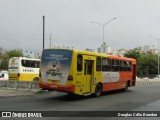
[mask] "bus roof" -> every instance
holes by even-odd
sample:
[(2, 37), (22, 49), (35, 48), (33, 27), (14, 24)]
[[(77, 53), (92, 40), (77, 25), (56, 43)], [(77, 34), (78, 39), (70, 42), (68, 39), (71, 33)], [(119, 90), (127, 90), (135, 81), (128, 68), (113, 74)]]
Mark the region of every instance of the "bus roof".
[(111, 58), (115, 59), (127, 61), (135, 61), (136, 63), (136, 60), (132, 58), (130, 58), (119, 56), (109, 55), (106, 57), (113, 59)]
[(49, 49), (43, 49), (46, 50), (65, 50), (72, 51), (76, 53), (84, 54), (88, 55), (101, 56), (106, 57), (108, 55), (106, 54), (99, 53), (87, 51), (74, 49), (66, 48), (67, 49), (59, 48), (51, 48)]
[(99, 53), (87, 51), (74, 49), (70, 49), (56, 48), (52, 48), (48, 49), (43, 49), (46, 50), (66, 50), (73, 51), (77, 53), (88, 55), (90, 55), (102, 57), (107, 57), (113, 59), (111, 58), (119, 60), (129, 61), (132, 62), (130, 61), (135, 62), (136, 62), (136, 60), (132, 58), (129, 58), (120, 56), (110, 55), (102, 53)]
[(17, 59), (22, 59), (29, 60), (33, 60), (40, 61), (40, 59), (33, 58), (21, 57), (13, 57), (9, 59), (14, 59), (12, 58)]

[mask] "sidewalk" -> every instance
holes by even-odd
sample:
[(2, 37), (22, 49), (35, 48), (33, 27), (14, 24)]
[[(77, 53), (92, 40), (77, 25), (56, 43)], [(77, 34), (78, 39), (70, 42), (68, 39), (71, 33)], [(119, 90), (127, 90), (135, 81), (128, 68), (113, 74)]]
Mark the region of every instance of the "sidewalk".
[(35, 93), (35, 91), (19, 90), (13, 89), (0, 89), (0, 96), (21, 96), (30, 95), (34, 95)]

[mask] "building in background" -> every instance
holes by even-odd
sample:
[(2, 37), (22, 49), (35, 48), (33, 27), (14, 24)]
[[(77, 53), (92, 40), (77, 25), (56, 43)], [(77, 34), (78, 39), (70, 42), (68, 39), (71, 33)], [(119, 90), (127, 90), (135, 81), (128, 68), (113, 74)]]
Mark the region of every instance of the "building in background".
[(111, 47), (107, 46), (105, 42), (104, 41), (102, 45), (100, 46), (102, 47), (99, 47), (97, 52), (100, 53), (102, 53), (107, 54), (111, 52)]
[(143, 47), (139, 46), (138, 45), (137, 50), (141, 53), (147, 54), (146, 53), (158, 54), (158, 49), (157, 49), (152, 45), (153, 46), (146, 45), (145, 46), (141, 46)]
[(127, 49), (113, 49), (115, 50), (111, 50), (111, 52), (107, 54), (119, 56), (124, 56), (124, 54), (129, 50)]
[[(102, 46), (97, 49), (98, 51), (96, 52), (101, 53), (113, 55), (120, 56), (124, 56), (124, 54), (128, 51), (132, 49), (111, 49), (111, 47), (107, 46), (105, 42), (101, 45)], [(153, 46), (147, 45), (143, 46), (139, 46), (135, 48), (141, 53), (146, 54), (148, 53), (157, 54), (158, 54), (158, 49), (157, 49), (152, 45)]]
[(41, 57), (40, 53), (36, 53), (28, 50), (24, 50), (22, 51), (24, 56), (30, 58), (40, 58)]

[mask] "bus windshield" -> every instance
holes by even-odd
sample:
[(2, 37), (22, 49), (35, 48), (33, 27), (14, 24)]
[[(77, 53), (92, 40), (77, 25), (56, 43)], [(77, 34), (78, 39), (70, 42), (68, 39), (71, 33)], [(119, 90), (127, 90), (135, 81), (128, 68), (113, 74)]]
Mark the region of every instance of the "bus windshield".
[(69, 72), (71, 64), (72, 56), (72, 51), (70, 50), (58, 50), (54, 49), (56, 50), (44, 50), (42, 55), (41, 64), (41, 74), (44, 81), (53, 80), (58, 80), (62, 86), (63, 83), (63, 85), (66, 84), (67, 79)]

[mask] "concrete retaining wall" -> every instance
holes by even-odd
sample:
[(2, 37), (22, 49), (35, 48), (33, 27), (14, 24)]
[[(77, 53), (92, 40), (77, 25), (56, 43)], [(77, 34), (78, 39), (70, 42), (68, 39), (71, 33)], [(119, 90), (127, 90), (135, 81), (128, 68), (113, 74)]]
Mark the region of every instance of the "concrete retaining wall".
[(160, 86), (160, 79), (137, 79), (137, 81), (136, 85), (139, 86)]
[[(39, 89), (38, 82), (29, 81), (25, 81), (9, 80), (0, 80), (0, 89), (22, 89), (31, 90), (35, 91)], [(147, 80), (142, 79), (138, 79), (136, 85), (137, 86), (160, 86), (160, 80), (149, 79)]]
[(38, 82), (28, 81), (24, 81), (10, 80), (0, 80), (0, 89), (19, 89), (34, 90), (38, 90), (39, 89)]

